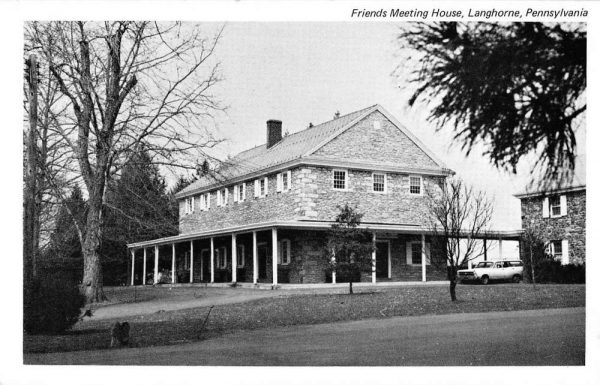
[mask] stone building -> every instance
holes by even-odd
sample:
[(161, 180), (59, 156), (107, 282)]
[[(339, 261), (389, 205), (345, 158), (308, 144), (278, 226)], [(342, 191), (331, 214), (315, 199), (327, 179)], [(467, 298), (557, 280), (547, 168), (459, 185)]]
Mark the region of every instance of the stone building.
[(533, 189), (514, 195), (521, 200), (521, 212), (522, 226), (524, 230), (531, 229), (547, 246), (546, 251), (564, 264), (578, 264), (585, 263), (586, 257), (585, 239), (586, 235), (586, 197), (585, 164), (582, 160), (578, 160), (572, 180), (568, 183), (554, 183), (547, 188)]
[[(375, 270), (360, 277), (364, 281), (445, 279), (445, 266), (431, 263), (441, 251), (432, 250), (423, 219), (426, 211), (424, 192), (426, 188), (437, 188), (453, 172), (380, 105), (374, 105), (289, 135), (282, 135), (282, 121), (267, 120), (266, 144), (245, 151), (230, 159), (214, 173), (198, 180), (177, 194), (179, 202), (179, 236), (130, 244), (132, 259), (132, 284), (147, 284), (148, 251), (154, 249), (153, 277), (164, 276), (168, 282), (246, 282), (254, 284), (317, 283), (329, 281), (327, 260), (324, 252), (326, 234), (339, 211), (338, 206), (348, 203), (364, 215), (360, 226), (371, 231), (377, 249), (373, 256)], [(133, 272), (143, 272), (141, 278)]]

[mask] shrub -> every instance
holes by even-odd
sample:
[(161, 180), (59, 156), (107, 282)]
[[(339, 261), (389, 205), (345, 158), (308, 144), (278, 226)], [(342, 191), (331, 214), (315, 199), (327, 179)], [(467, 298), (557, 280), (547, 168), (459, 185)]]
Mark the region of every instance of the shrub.
[[(545, 258), (535, 262), (535, 279), (536, 283), (563, 283), (567, 284), (574, 283), (585, 283), (585, 264), (579, 265), (572, 264), (562, 265), (560, 261), (549, 258)], [(529, 270), (529, 263), (524, 266), (526, 267), (525, 277), (528, 277), (531, 283), (531, 274)]]
[(42, 273), (31, 285), (28, 296), (26, 293), (24, 300), (24, 328), (26, 332), (32, 334), (59, 333), (66, 330), (76, 323), (86, 299), (80, 292), (77, 283), (71, 279), (65, 279), (64, 274), (58, 273), (54, 273), (46, 274)]

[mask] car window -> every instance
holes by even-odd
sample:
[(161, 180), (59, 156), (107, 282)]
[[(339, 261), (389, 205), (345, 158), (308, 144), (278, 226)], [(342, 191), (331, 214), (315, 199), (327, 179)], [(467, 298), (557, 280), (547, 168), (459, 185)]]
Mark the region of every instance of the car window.
[(503, 265), (503, 267), (507, 268), (511, 266), (510, 262), (504, 262)]
[(481, 262), (479, 263), (478, 263), (477, 267), (480, 268), (484, 268), (493, 266), (491, 262)]
[(497, 268), (501, 268), (502, 266), (502, 264), (501, 263), (497, 263), (495, 267)]

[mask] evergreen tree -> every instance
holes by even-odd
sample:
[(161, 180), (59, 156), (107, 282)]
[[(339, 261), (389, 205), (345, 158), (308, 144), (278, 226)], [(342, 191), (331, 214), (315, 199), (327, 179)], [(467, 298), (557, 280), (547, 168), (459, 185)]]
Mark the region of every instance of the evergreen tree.
[(158, 167), (153, 164), (148, 153), (142, 149), (124, 165), (120, 178), (110, 185), (107, 197), (104, 225), (104, 235), (102, 239), (101, 253), (103, 260), (104, 282), (110, 285), (127, 283), (127, 266), (130, 260), (126, 245), (128, 243), (141, 241), (176, 235), (178, 231), (178, 213), (177, 206), (173, 205), (172, 194), (168, 193), (165, 180), (160, 174)]

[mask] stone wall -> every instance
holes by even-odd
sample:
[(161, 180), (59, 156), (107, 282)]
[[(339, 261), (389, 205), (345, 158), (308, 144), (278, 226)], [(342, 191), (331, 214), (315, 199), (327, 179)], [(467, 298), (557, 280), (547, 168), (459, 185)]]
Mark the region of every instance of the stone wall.
[(567, 197), (567, 215), (562, 217), (554, 218), (543, 218), (542, 208), (544, 197), (540, 196), (521, 199), (521, 207), (522, 229), (533, 229), (536, 234), (545, 242), (553, 240), (558, 240), (567, 239), (569, 244), (569, 261), (572, 263), (584, 263), (586, 259), (585, 237), (586, 233), (586, 191), (564, 193)]

